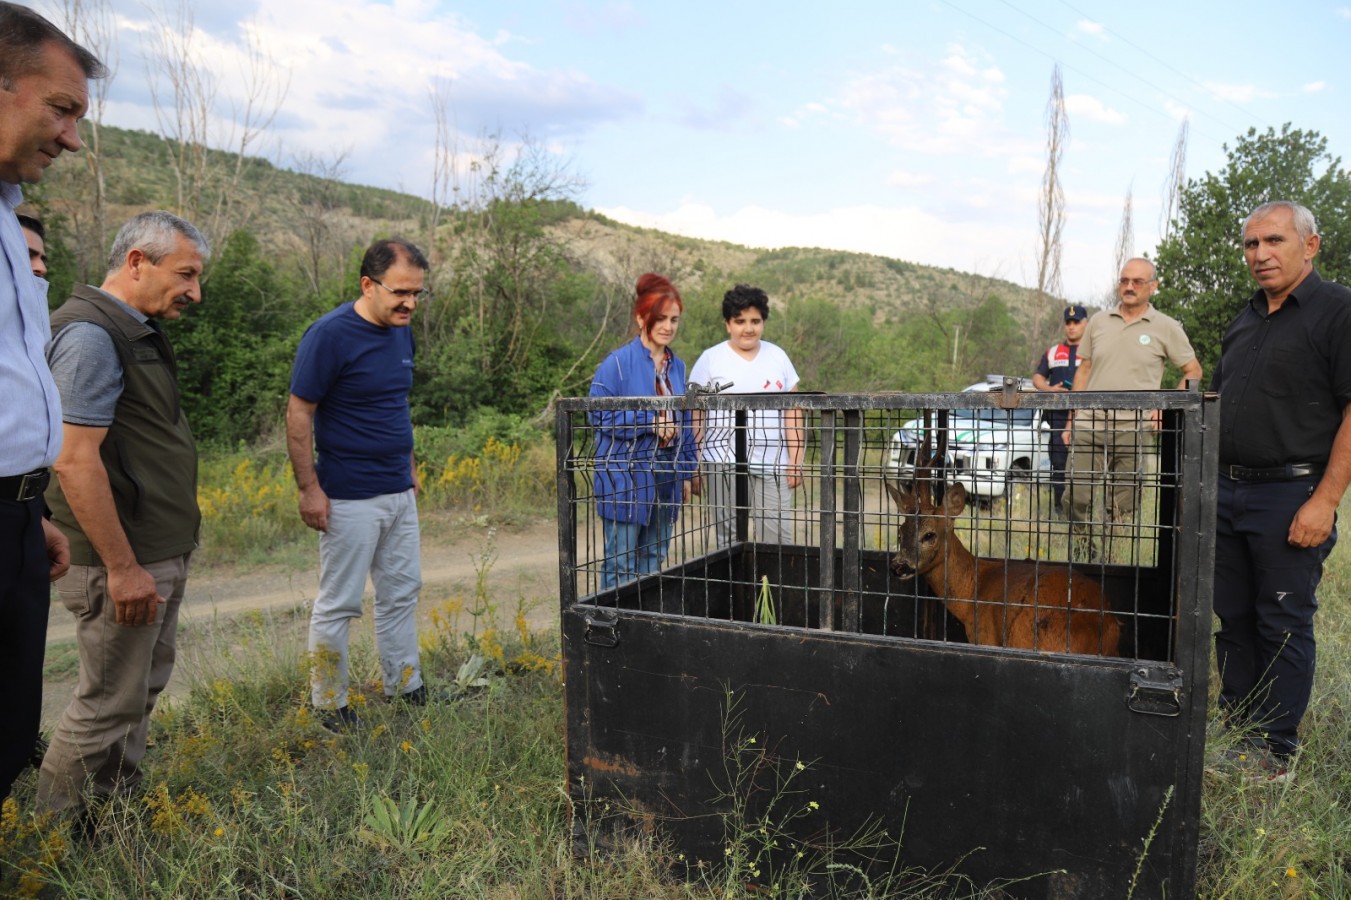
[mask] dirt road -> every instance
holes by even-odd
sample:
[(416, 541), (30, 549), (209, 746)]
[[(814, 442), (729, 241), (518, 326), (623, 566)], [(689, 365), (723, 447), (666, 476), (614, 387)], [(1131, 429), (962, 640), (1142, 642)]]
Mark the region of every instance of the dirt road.
[[(477, 525), (442, 524), (424, 531), (422, 547), (423, 590), (419, 614), (425, 618), (444, 598), (459, 596), (474, 598), (480, 569), (485, 569), (485, 588), (504, 614), (514, 617), (518, 600), (526, 600), (530, 625), (538, 630), (557, 626), (558, 541), (555, 522), (546, 521), (515, 529), (491, 529)], [(271, 568), (243, 573), (219, 568), (191, 573), (180, 615), (180, 667), (191, 654), (182, 652), (190, 642), (204, 640), (213, 624), (247, 612), (307, 609), (318, 588), (317, 553), (312, 563), (298, 570)], [(60, 717), (77, 679), (73, 663), (75, 623), (69, 611), (54, 603), (48, 629), (48, 677), (44, 684), (43, 729), (49, 731)], [(176, 674), (167, 692), (172, 697), (185, 681)], [(369, 612), (363, 621), (369, 626)]]

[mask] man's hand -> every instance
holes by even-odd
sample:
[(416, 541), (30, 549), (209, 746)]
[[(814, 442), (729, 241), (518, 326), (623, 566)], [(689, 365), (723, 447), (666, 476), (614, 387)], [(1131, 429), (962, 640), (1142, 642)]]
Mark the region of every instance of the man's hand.
[(157, 620), (158, 606), (166, 601), (158, 593), (154, 577), (138, 564), (125, 569), (111, 569), (107, 570), (108, 592), (114, 604), (114, 616), (116, 624), (130, 626), (153, 624)]
[(693, 496), (700, 496), (702, 493), (702, 480), (700, 475), (696, 472), (689, 481), (690, 493)]
[(57, 527), (48, 520), (44, 518), (42, 522), (48, 558), (50, 563), (49, 580), (53, 582), (63, 576), (70, 569), (70, 547), (68, 539)]
[(790, 464), (787, 469), (787, 485), (790, 490), (798, 488), (803, 482), (803, 472), (801, 464)]
[(330, 500), (316, 481), (307, 488), (301, 489), (299, 497), (299, 509), (302, 520), (308, 527), (321, 532), (326, 532), (331, 506)]
[(1336, 504), (1330, 504), (1314, 495), (1297, 510), (1288, 530), (1288, 542), (1293, 546), (1307, 548), (1319, 546), (1329, 537), (1335, 522)]

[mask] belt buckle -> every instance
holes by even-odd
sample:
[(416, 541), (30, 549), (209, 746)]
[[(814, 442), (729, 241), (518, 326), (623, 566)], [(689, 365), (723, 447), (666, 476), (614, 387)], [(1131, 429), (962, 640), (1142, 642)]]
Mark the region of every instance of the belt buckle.
[(44, 473), (29, 473), (21, 476), (18, 490), (16, 498), (17, 502), (26, 502), (36, 498), (40, 493), (35, 490), (30, 493), (30, 486), (35, 487), (41, 480)]

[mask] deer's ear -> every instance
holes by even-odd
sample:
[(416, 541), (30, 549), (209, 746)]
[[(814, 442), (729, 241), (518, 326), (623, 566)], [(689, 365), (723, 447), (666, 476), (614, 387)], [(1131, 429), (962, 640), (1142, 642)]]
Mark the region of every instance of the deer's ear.
[(947, 486), (944, 497), (943, 506), (947, 517), (952, 518), (958, 516), (964, 510), (967, 500), (967, 494), (964, 487), (960, 484), (953, 483)]
[(898, 488), (889, 481), (884, 483), (889, 494), (900, 510), (902, 512), (906, 512), (914, 507), (914, 502), (913, 493), (908, 489)]

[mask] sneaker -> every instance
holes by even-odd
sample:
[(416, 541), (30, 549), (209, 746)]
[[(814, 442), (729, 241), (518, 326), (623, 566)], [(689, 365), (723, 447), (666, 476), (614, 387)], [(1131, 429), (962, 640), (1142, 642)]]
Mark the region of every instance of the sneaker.
[(362, 724), (357, 713), (345, 705), (339, 708), (319, 710), (318, 723), (326, 729), (335, 733), (346, 733), (360, 729)]

